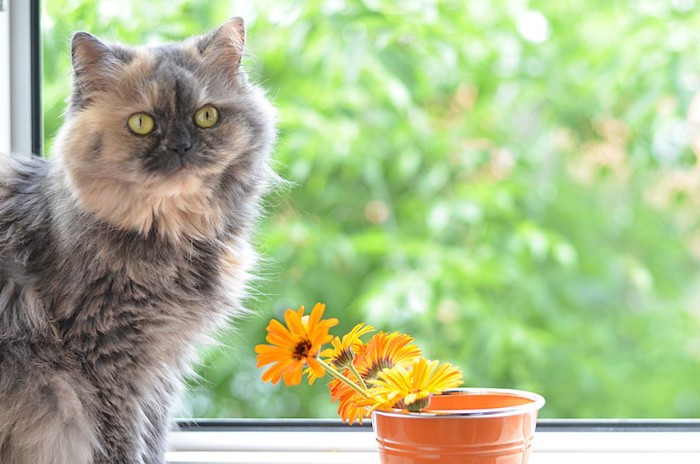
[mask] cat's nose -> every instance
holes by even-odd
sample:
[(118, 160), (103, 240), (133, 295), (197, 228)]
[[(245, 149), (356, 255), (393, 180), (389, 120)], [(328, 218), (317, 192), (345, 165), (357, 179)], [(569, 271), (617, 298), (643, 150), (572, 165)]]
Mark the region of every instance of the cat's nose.
[(192, 147), (191, 141), (187, 140), (181, 140), (176, 143), (168, 145), (168, 150), (172, 152), (177, 154), (180, 158), (184, 158), (186, 154)]

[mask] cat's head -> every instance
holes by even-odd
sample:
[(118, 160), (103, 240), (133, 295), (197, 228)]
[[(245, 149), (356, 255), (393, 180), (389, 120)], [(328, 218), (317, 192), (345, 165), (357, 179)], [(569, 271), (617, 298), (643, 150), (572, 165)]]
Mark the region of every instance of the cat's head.
[(88, 211), (113, 226), (147, 232), (156, 227), (164, 234), (208, 235), (220, 226), (226, 213), (222, 200), (236, 191), (255, 191), (270, 173), (267, 160), (274, 137), (274, 113), (261, 90), (249, 83), (241, 69), (245, 38), (243, 22), (240, 18), (233, 18), (211, 33), (178, 43), (155, 46), (131, 47), (104, 43), (88, 33), (76, 33), (72, 39), (73, 88), (66, 119), (57, 139), (55, 155), (68, 174), (69, 183), (79, 203)]

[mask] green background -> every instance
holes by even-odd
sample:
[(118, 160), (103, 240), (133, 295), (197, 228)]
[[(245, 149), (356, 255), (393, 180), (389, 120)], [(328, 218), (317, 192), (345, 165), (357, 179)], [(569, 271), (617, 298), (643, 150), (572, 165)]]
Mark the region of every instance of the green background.
[(244, 15), (248, 26), (248, 56), (243, 60), (251, 79), (266, 89), (281, 114), (274, 168), (290, 183), (266, 198), (268, 213), (258, 228), (257, 247), (263, 256), (248, 304), (254, 311), (219, 336), (220, 346), (202, 349), (202, 361), (180, 414), (201, 417), (334, 417), (324, 383), (290, 388), (262, 384), (252, 347), (264, 341), (264, 325), (287, 308), (326, 302), (328, 315), (340, 318), (338, 336), (362, 320), (383, 330), (400, 330), (414, 335), (428, 356), (461, 365), (467, 385), (530, 389), (547, 397), (544, 417), (700, 417), (700, 273), (700, 166), (691, 145), (695, 128), (686, 120), (692, 97), (700, 88), (700, 10), (693, 1), (523, 0), (205, 1), (107, 1), (43, 0), (45, 133), (48, 147), (60, 123), (70, 82), (69, 43), (73, 31), (86, 30), (107, 40), (135, 44), (177, 40), (209, 30), (233, 15)]

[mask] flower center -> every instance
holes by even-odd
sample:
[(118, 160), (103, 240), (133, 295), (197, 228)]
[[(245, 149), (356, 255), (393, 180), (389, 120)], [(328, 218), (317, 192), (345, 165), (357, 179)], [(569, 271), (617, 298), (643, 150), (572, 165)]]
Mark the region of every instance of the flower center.
[[(402, 406), (398, 406), (408, 410), (411, 412), (419, 412), (423, 409), (427, 407), (430, 401), (430, 395), (423, 398), (417, 399), (413, 402), (408, 404), (405, 403), (405, 400), (403, 400), (399, 403), (403, 403)], [(418, 393), (420, 390), (414, 389), (411, 393)]]
[(338, 367), (347, 367), (351, 365), (355, 357), (354, 350), (350, 346), (349, 348), (340, 350), (340, 352), (333, 358), (332, 362)]
[(295, 347), (292, 357), (297, 360), (301, 360), (307, 358), (312, 347), (311, 341), (305, 339), (298, 342)]
[(394, 367), (394, 363), (391, 359), (387, 358), (379, 358), (371, 364), (367, 370), (367, 374), (361, 373), (363, 374), (363, 378), (372, 380), (377, 378), (379, 373), (386, 368), (390, 368)]

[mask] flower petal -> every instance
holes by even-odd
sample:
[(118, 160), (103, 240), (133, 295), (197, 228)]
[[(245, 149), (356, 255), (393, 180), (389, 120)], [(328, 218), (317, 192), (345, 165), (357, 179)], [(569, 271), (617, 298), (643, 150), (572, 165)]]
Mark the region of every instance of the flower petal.
[(324, 367), (315, 359), (313, 358), (307, 360), (308, 364), (309, 367), (316, 377), (316, 378), (320, 378), (324, 376), (325, 375), (325, 371)]
[(292, 309), (286, 310), (284, 316), (286, 325), (291, 333), (295, 334), (298, 336), (306, 336), (307, 330), (302, 321), (304, 309), (304, 306), (300, 306), (300, 308), (296, 311)]

